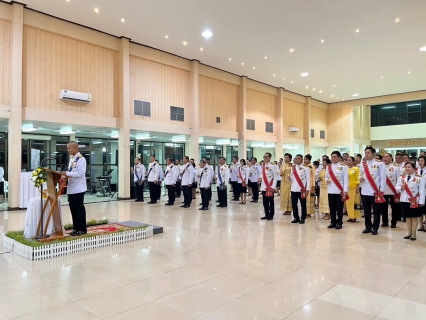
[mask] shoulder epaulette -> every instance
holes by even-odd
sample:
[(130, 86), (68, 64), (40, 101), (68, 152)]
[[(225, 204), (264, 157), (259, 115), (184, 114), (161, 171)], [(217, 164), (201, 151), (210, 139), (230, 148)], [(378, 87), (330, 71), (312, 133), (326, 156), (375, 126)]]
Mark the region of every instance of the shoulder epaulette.
[(383, 161), (379, 160), (376, 159), (377, 162), (381, 162)]
[(422, 177), (422, 175), (416, 173), (416, 177)]

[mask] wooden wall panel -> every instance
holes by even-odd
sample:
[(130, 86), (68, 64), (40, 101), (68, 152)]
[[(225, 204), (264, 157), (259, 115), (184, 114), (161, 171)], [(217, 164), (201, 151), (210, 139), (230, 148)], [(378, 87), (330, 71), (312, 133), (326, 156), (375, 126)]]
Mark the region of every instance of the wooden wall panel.
[[(291, 138), (304, 139), (304, 129), (305, 103), (303, 103), (288, 99), (284, 98), (283, 101), (283, 137)], [(295, 127), (299, 128), (299, 132), (295, 133), (289, 133), (289, 127)]]
[[(310, 119), (311, 123), (311, 129), (314, 129), (314, 138), (310, 138), (313, 140), (324, 141), (328, 141), (328, 129), (327, 131), (328, 125), (328, 110), (319, 107), (311, 106), (311, 115)], [(320, 131), (325, 131), (325, 139), (320, 139)]]
[(10, 79), (11, 57), (10, 53), (11, 47), (10, 48), (11, 43), (10, 35), (11, 27), (11, 23), (8, 21), (0, 19), (0, 105), (10, 105)]
[(362, 139), (362, 116), (362, 112), (361, 106), (356, 106), (354, 107), (353, 108), (353, 128), (354, 138), (357, 139)]
[(330, 142), (337, 141), (346, 141), (350, 140), (351, 121), (352, 113), (352, 107), (343, 108), (327, 110), (329, 114), (328, 139), (326, 135), (326, 140)]
[[(229, 131), (237, 131), (238, 106), (239, 96), (239, 86), (229, 83), (203, 76), (199, 76), (199, 106), (200, 128), (215, 129)], [(221, 117), (221, 123), (216, 123), (216, 117)]]
[[(178, 125), (188, 125), (190, 116), (189, 107), (189, 72), (184, 70), (172, 67), (144, 59), (134, 56), (130, 56), (130, 102), (131, 114), (130, 118), (145, 121), (153, 121), (163, 123), (172, 123)], [(133, 99), (151, 102), (151, 118), (147, 118), (133, 115)], [(174, 121), (170, 120), (170, 106), (180, 107), (185, 109), (185, 122)]]
[[(277, 123), (276, 122), (276, 117), (277, 97), (273, 95), (257, 91), (251, 89), (247, 89), (246, 97), (247, 101), (246, 118), (255, 120), (255, 131), (249, 130), (248, 129), (247, 133), (252, 133), (268, 135), (275, 135)], [(274, 125), (274, 133), (266, 133), (266, 122), (272, 122)]]
[[(33, 108), (112, 117), (116, 115), (118, 99), (117, 91), (118, 69), (118, 52), (73, 39), (24, 25), (23, 66), (23, 106)], [(60, 100), (59, 96), (62, 89), (88, 93), (92, 95), (92, 100), (89, 104)]]

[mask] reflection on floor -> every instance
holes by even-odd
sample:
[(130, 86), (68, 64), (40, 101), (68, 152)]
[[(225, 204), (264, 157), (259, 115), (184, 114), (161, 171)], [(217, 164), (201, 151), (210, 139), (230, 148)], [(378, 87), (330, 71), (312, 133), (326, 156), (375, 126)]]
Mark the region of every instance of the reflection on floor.
[[(426, 233), (419, 233), (415, 242), (402, 239), (406, 232), (405, 223), (401, 222), (396, 229), (380, 228), (378, 236), (362, 235), (363, 221), (356, 223), (345, 223), (342, 230), (327, 229), (328, 222), (318, 216), (308, 219), (305, 225), (291, 224), (291, 217), (277, 213), (273, 221), (258, 220), (262, 215), (262, 203), (242, 205), (230, 201), (228, 208), (218, 209), (213, 201), (209, 211), (198, 211), (199, 198), (189, 209), (179, 208), (180, 201), (173, 207), (164, 206), (165, 199), (155, 205), (130, 201), (113, 201), (86, 205), (88, 219), (103, 217), (144, 222), (164, 226), (164, 233), (142, 241), (93, 250), (44, 261), (32, 262), (11, 254), (0, 254), (0, 319), (56, 319), (61, 318), (84, 319), (200, 319), (204, 320), (251, 319), (425, 319), (426, 310)], [(22, 228), (26, 211), (1, 213), (0, 224), (5, 230)], [(66, 205), (63, 209), (65, 222), (71, 222), (69, 209)]]

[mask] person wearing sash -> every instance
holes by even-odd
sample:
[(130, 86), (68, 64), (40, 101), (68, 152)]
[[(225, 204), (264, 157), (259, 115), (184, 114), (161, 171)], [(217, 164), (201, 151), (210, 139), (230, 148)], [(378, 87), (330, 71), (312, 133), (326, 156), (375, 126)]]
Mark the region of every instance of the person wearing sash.
[(245, 159), (241, 159), (240, 161), (240, 165), (238, 173), (238, 180), (237, 180), (239, 191), (240, 189), (241, 201), (239, 204), (245, 205), (246, 203), (247, 192), (247, 188), (249, 177), (249, 170), (247, 166), (246, 167), (246, 163)]
[(354, 157), (350, 156), (347, 158), (348, 170), (348, 194), (349, 198), (346, 202), (347, 206), (348, 219), (347, 222), (357, 222), (355, 221), (362, 216), (359, 209), (360, 203), (360, 195), (359, 191), (360, 177), (359, 178), (360, 170), (356, 165), (356, 161)]
[(78, 149), (78, 143), (74, 141), (70, 141), (67, 145), (67, 149), (71, 157), (69, 164), (69, 170), (61, 172), (61, 175), (68, 177), (68, 184), (67, 191), (69, 206), (71, 212), (74, 230), (70, 234), (70, 236), (80, 236), (87, 233), (86, 220), (86, 212), (84, 204), (84, 195), (87, 190), (86, 175), (86, 160), (80, 153)]
[(416, 233), (418, 225), (418, 218), (421, 216), (422, 212), (420, 208), (424, 206), (425, 202), (425, 183), (426, 179), (415, 172), (416, 166), (414, 162), (409, 162), (405, 164), (405, 174), (400, 176), (396, 185), (396, 190), (401, 193), (400, 199), (401, 203), (401, 210), (406, 218), (408, 233), (404, 238), (405, 239), (416, 240)]
[(339, 162), (341, 155), (339, 151), (333, 151), (331, 155), (331, 161), (332, 163), (327, 166), (325, 179), (328, 186), (328, 198), (330, 210), (330, 214), (331, 222), (328, 228), (342, 229), (343, 219), (343, 212), (344, 202), (348, 200), (348, 185), (349, 187), (348, 179), (349, 179), (347, 166)]
[(180, 207), (185, 208), (189, 208), (192, 201), (192, 185), (194, 181), (195, 173), (194, 167), (190, 164), (188, 155), (183, 158), (183, 168), (181, 178), (182, 176), (181, 181), (182, 189), (184, 197), (184, 204)]
[(173, 164), (173, 160), (171, 158), (167, 158), (166, 163), (167, 163), (167, 167), (165, 173), (164, 180), (168, 195), (168, 202), (164, 205), (169, 206), (173, 206), (174, 204), (176, 195), (175, 190), (176, 183), (179, 175), (179, 171), (178, 167)]
[(181, 175), (183, 168), (184, 167), (180, 164), (180, 160), (178, 159), (176, 160), (175, 161), (175, 166), (179, 171), (178, 179), (177, 179), (175, 188), (176, 194), (176, 198), (180, 198), (181, 194)]
[(229, 182), (229, 178), (230, 172), (229, 168), (226, 164), (226, 160), (223, 156), (218, 159), (219, 166), (218, 164), (215, 174), (215, 179), (217, 186), (217, 190), (219, 203), (217, 207), (223, 208), (227, 207), (227, 187)]
[(247, 166), (249, 178), (248, 177), (248, 182), (247, 186), (248, 196), (253, 197), (252, 189), (251, 184), (252, 186), (251, 175), (250, 177), (251, 168), (253, 165), (250, 159), (247, 159)]
[(292, 165), (291, 161), (293, 156), (287, 152), (284, 156), (284, 163), (281, 165), (279, 173), (282, 179), (281, 182), (280, 208), (280, 209), (284, 211), (282, 215), (290, 215), (292, 211), (291, 190), (291, 186), (290, 177), (292, 169)]
[(251, 202), (256, 203), (258, 203), (259, 193), (259, 184), (261, 180), (261, 166), (257, 163), (257, 159), (256, 157), (252, 157), (251, 162), (252, 162), (252, 166), (250, 168), (249, 177), (251, 181), (252, 193), (252, 198)]
[(400, 218), (400, 194), (396, 190), (396, 184), (398, 181), (400, 175), (400, 171), (398, 167), (392, 163), (393, 161), (392, 155), (389, 153), (385, 153), (382, 158), (384, 164), (386, 168), (386, 186), (384, 194), (385, 201), (382, 205), (382, 223), (381, 227), (389, 227), (389, 203), (392, 211), (391, 228), (396, 228), (397, 222)]
[(209, 190), (211, 185), (212, 177), (212, 170), (207, 167), (206, 165), (206, 161), (201, 159), (200, 163), (200, 167), (198, 176), (200, 195), (201, 193), (202, 206), (198, 209), (202, 211), (207, 211), (209, 208), (210, 194)]
[(232, 162), (232, 164), (230, 168), (231, 178), (231, 182), (233, 194), (233, 198), (232, 201), (239, 201), (240, 193), (240, 191), (238, 187), (238, 173), (240, 165), (238, 162), (238, 157), (233, 157)]
[[(426, 156), (422, 155), (418, 158), (418, 164), (417, 173), (425, 179), (426, 179)], [(418, 231), (421, 231), (426, 232), (426, 224), (425, 226), (426, 220), (426, 206), (424, 206), (420, 208), (421, 214), (419, 218), (419, 227)]]
[(264, 158), (264, 163), (262, 166), (261, 185), (261, 189), (263, 197), (264, 216), (260, 219), (273, 220), (274, 215), (275, 211), (274, 202), (274, 194), (275, 192), (278, 173), (274, 164), (270, 162), (271, 160), (271, 154), (268, 152), (264, 154), (263, 160)]
[(157, 193), (157, 185), (159, 182), (159, 172), (157, 163), (155, 161), (155, 156), (151, 154), (150, 159), (150, 164), (149, 164), (147, 176), (148, 176), (148, 181), (150, 197), (150, 202), (147, 203), (149, 204), (153, 204), (157, 203), (158, 196)]
[(136, 198), (135, 202), (144, 202), (144, 197), (143, 193), (144, 187), (144, 181), (146, 174), (146, 170), (144, 166), (145, 165), (142, 165), (139, 157), (136, 157), (134, 161), (134, 181), (136, 185)]
[(164, 171), (160, 164), (158, 160), (155, 160), (157, 167), (159, 171), (159, 179), (157, 185), (156, 183), (157, 200), (161, 200), (161, 189), (162, 183), (164, 179)]
[(210, 187), (208, 191), (209, 191), (209, 201), (211, 201), (212, 195), (212, 187), (211, 185), (213, 180), (214, 174), (214, 169), (212, 165), (211, 164), (211, 160), (207, 158), (205, 159), (206, 163), (206, 167), (209, 169), (210, 173), (211, 180), (210, 183)]
[(315, 207), (314, 209), (315, 203), (315, 178), (316, 172), (315, 168), (311, 163), (312, 156), (310, 154), (306, 154), (304, 158), (304, 166), (309, 168), (310, 170), (310, 178), (311, 176), (310, 182), (310, 186), (306, 186), (310, 192), (307, 198), (306, 197), (307, 216), (310, 217), (315, 214)]
[(320, 190), (319, 211), (321, 213), (325, 215), (321, 218), (325, 220), (330, 220), (330, 209), (328, 199), (328, 186), (326, 182), (326, 172), (327, 166), (332, 163), (331, 162), (329, 158), (325, 157), (322, 162), (322, 168), (319, 173), (318, 178), (318, 179)]
[[(298, 154), (294, 159), (294, 163), (295, 163), (292, 167), (292, 172), (290, 176), (291, 186), (291, 194), (293, 213), (293, 219), (292, 223), (297, 223), (304, 224), (305, 222), (307, 212), (306, 203), (306, 199), (309, 195), (310, 188), (311, 184), (310, 177), (311, 173), (311, 169), (302, 165), (303, 159), (302, 155)], [(302, 214), (299, 217), (298, 207), (298, 203), (300, 200)]]
[[(361, 196), (364, 210), (365, 220), (365, 229), (362, 234), (372, 233), (372, 235), (377, 235), (380, 224), (380, 219), (382, 204), (385, 200), (383, 195), (386, 188), (386, 167), (382, 162), (375, 159), (376, 150), (371, 146), (365, 148), (365, 160), (362, 164), (360, 173), (361, 191)], [(373, 208), (374, 218), (373, 224), (371, 218), (371, 211)]]
[(198, 170), (195, 162), (193, 158), (191, 158), (190, 161), (190, 163), (194, 170), (194, 180), (192, 184), (191, 192), (192, 196), (192, 200), (196, 199), (196, 195), (198, 187), (198, 181), (197, 174)]

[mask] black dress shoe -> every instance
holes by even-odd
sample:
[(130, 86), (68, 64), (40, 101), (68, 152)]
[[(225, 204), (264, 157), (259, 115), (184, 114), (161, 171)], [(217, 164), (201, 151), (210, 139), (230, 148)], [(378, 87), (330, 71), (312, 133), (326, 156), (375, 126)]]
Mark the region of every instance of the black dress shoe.
[(378, 231), (377, 230), (373, 230), (372, 233), (372, 235), (378, 235)]
[(361, 232), (364, 234), (370, 233), (373, 231), (370, 229), (366, 229)]
[(425, 231), (425, 229), (424, 228), (420, 228), (416, 231)]
[(381, 227), (387, 227), (390, 225), (388, 224), (383, 223), (382, 225), (381, 223)]
[(152, 204), (154, 202), (150, 201), (149, 200), (148, 204)]
[(300, 220), (299, 219), (295, 219), (290, 222), (292, 223), (300, 223)]
[(184, 205), (183, 208), (189, 208), (191, 206), (189, 205)]
[(217, 202), (219, 202), (219, 200), (214, 201)]
[(204, 209), (200, 209), (203, 211), (208, 211), (210, 209), (207, 207), (202, 208)]
[(136, 200), (133, 202), (141, 202), (141, 200)]
[(415, 238), (410, 238), (411, 241), (415, 241), (417, 239)]
[(77, 231), (75, 230), (74, 230), (68, 234), (71, 236), (76, 236), (77, 235)]
[(179, 207), (183, 208), (187, 206), (186, 205), (182, 205)]
[(171, 204), (167, 203), (166, 202), (165, 206), (169, 206)]
[(331, 229), (332, 228), (336, 228), (336, 225), (332, 224), (330, 224), (327, 228)]
[(273, 218), (267, 218), (268, 222), (269, 221), (273, 220)]
[(216, 207), (220, 208), (224, 206), (221, 205), (217, 205)]
[(259, 219), (264, 220), (269, 219), (265, 216), (264, 216)]
[(200, 207), (199, 210), (204, 210), (205, 207)]
[(298, 223), (301, 224), (305, 224), (305, 220), (303, 219)]
[(396, 228), (396, 224), (391, 224), (391, 228)]
[(338, 224), (336, 224), (335, 229), (340, 230), (338, 229), (342, 229), (342, 225)]
[(406, 239), (410, 239), (412, 237), (410, 236), (405, 236), (402, 238)]

